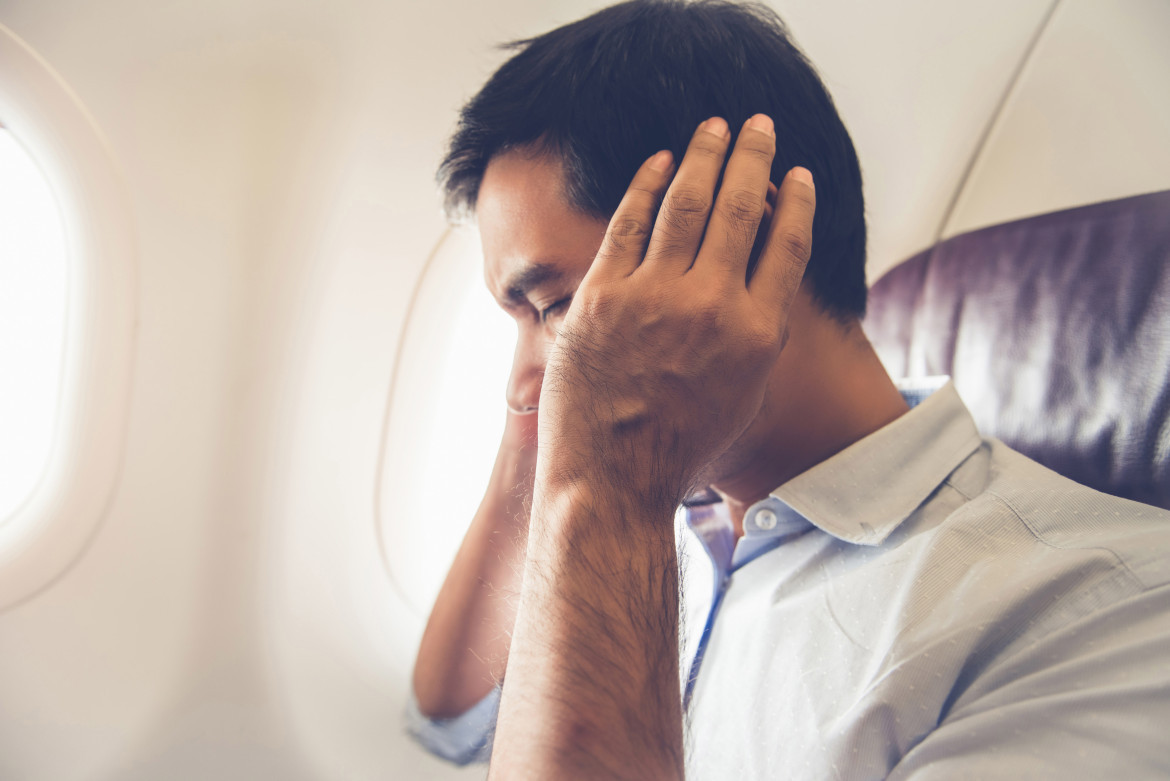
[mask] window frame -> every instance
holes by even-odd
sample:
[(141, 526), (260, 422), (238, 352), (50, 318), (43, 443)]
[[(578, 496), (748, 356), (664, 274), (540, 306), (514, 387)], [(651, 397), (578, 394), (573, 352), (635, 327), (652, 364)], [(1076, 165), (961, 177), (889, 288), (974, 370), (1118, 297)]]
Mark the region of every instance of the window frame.
[[(482, 281), (483, 260), (478, 231), (469, 225), (446, 229), (418, 275), (400, 335), (388, 390), (377, 465), (374, 502), (375, 533), (385, 573), (398, 596), (420, 619), (425, 619), (487, 487), (505, 421), (505, 388), (515, 347), (515, 326), (493, 301)], [(468, 373), (461, 382), (475, 389), (462, 405), (444, 405), (444, 382), (460, 381), (449, 369), (467, 346), (468, 324), (479, 314), (494, 317), (494, 322), (478, 322), (475, 340), (487, 339), (499, 353), (486, 353), (488, 366)], [(457, 464), (443, 462), (441, 456), (448, 444), (441, 437), (441, 430), (468, 431)], [(457, 314), (471, 296), (479, 300), (463, 315)]]
[(65, 237), (68, 286), (58, 418), (43, 477), (25, 501), (0, 524), (0, 612), (23, 603), (57, 581), (85, 552), (109, 510), (123, 462), (132, 382), (137, 314), (137, 272), (134, 234), (125, 183), (96, 124), (73, 91), (42, 57), (7, 27), (0, 25), (0, 118), (41, 168), (59, 204)]

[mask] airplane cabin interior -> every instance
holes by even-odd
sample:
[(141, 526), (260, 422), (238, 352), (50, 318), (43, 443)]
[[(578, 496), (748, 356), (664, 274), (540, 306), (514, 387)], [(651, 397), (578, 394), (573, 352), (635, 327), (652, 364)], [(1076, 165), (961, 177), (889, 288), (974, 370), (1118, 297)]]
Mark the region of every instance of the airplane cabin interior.
[[(416, 779), (484, 778), (484, 765), (458, 767), (427, 754), (403, 726), (414, 658), (430, 607), (486, 485), (500, 436), (515, 330), (485, 290), (476, 228), (446, 221), (434, 175), (462, 105), (507, 56), (498, 44), (532, 36), (600, 9), (604, 3), (562, 0), (431, 3), (299, 0), (0, 0), (0, 778), (21, 781)], [(1162, 0), (885, 0), (768, 0), (821, 74), (856, 145), (864, 177), (871, 298), (865, 329), (893, 377), (950, 376), (984, 433), (1097, 490), (1170, 509), (1170, 4)]]

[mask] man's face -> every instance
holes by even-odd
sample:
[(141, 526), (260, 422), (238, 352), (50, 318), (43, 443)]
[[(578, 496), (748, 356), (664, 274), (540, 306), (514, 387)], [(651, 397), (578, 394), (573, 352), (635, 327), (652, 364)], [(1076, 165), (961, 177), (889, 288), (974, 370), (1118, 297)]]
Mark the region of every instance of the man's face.
[[(545, 366), (560, 324), (573, 295), (588, 270), (604, 238), (608, 221), (585, 215), (570, 206), (564, 195), (561, 164), (551, 156), (512, 152), (495, 157), (488, 166), (478, 194), (476, 212), (484, 254), (485, 281), (489, 291), (518, 324), (518, 338), (507, 390), (507, 403), (515, 413), (536, 414)], [(782, 383), (773, 382), (766, 393), (762, 413), (729, 451), (712, 463), (702, 477), (711, 484), (754, 468), (761, 448), (778, 438), (773, 426), (787, 405)], [(801, 340), (791, 338), (773, 374), (783, 374), (785, 362), (803, 360)], [(789, 325), (808, 318), (809, 303), (798, 295)], [(788, 377), (800, 375), (789, 369)]]
[(536, 413), (546, 361), (562, 319), (577, 288), (594, 259), (607, 229), (607, 221), (584, 215), (570, 206), (563, 193), (561, 163), (550, 156), (512, 152), (493, 157), (481, 183), (476, 208), (485, 261), (485, 281), (489, 291), (518, 324), (518, 338), (507, 390), (507, 404), (516, 413)]

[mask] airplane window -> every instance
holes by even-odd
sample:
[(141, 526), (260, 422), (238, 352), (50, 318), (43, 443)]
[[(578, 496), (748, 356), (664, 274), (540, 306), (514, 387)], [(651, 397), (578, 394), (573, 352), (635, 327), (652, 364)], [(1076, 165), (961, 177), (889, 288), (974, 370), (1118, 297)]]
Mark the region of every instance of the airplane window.
[(0, 522), (10, 516), (32, 492), (47, 465), (58, 407), (66, 318), (66, 251), (61, 217), (56, 200), (38, 166), (9, 130), (0, 125)]
[(424, 272), (412, 305), (398, 359), (384, 438), (377, 525), (385, 566), (401, 597), (422, 616), (426, 616), (486, 488), (505, 423), (505, 389), (516, 338), (515, 327), (484, 287), (478, 234), (466, 227), (448, 232)]
[(0, 612), (46, 588), (79, 559), (110, 509), (121, 466), (128, 420), (138, 306), (135, 231), (125, 182), (110, 148), (85, 106), (47, 61), (7, 28), (0, 24)]

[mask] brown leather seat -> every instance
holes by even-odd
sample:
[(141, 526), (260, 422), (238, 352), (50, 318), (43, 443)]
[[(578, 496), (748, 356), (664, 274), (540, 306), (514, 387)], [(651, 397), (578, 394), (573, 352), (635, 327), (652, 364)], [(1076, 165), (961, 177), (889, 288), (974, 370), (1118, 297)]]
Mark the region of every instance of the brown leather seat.
[(951, 238), (895, 267), (872, 286), (865, 329), (893, 377), (950, 374), (984, 434), (998, 438), (1061, 474), (1105, 492), (1170, 509), (1170, 190), (1015, 221)]

